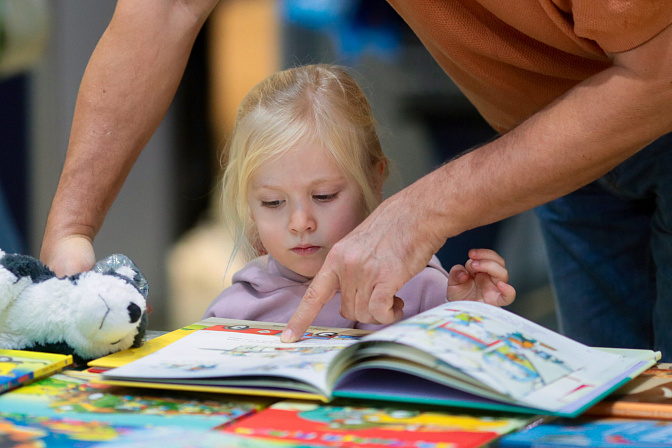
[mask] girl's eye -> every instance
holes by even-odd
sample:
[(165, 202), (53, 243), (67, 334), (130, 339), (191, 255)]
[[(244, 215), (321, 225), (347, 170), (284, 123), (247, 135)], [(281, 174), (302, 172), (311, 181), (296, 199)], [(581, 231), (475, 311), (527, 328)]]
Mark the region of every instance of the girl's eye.
[(314, 199), (320, 202), (326, 202), (333, 201), (338, 195), (338, 193), (332, 193), (334, 194), (317, 195), (313, 195)]
[(275, 208), (279, 207), (282, 203), (282, 201), (280, 200), (276, 200), (272, 201), (261, 201), (261, 205), (262, 207), (271, 208)]

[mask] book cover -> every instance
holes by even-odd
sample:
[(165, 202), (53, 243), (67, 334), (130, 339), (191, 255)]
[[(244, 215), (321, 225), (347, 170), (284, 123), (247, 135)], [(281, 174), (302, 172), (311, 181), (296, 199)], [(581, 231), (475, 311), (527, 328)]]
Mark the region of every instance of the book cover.
[(38, 447), (61, 448), (145, 448), (158, 446), (162, 448), (271, 448), (275, 447), (298, 448), (315, 448), (307, 443), (296, 444), (289, 442), (263, 440), (239, 436), (215, 430), (175, 427), (149, 427), (117, 425), (99, 421), (87, 421), (64, 417), (55, 417), (31, 416), (0, 412), (0, 446), (20, 448)]
[(74, 362), (71, 355), (66, 355), (38, 352), (19, 350), (12, 350), (0, 349), (0, 393), (4, 392), (61, 370)]
[(629, 417), (672, 420), (672, 363), (659, 363), (645, 371), (637, 377), (611, 394), (601, 401), (587, 410), (585, 414), (600, 416)]
[(186, 394), (175, 391), (162, 391), (124, 388), (92, 383), (88, 381), (93, 376), (74, 372), (78, 377), (60, 373), (40, 380), (0, 396), (0, 410), (4, 413), (29, 415), (57, 419), (67, 418), (82, 421), (94, 421), (110, 425), (154, 427), (161, 426), (178, 426), (184, 428), (211, 429), (251, 414), (264, 407), (271, 404), (272, 400), (246, 398), (241, 396), (229, 397), (222, 395), (207, 396), (196, 394)]
[(672, 422), (656, 420), (628, 419), (612, 418), (594, 419), (582, 417), (578, 419), (560, 419), (507, 435), (500, 439), (499, 444), (500, 448), (569, 448), (578, 447), (605, 448), (623, 447), (654, 448), (672, 447)]
[(318, 398), (326, 402), (336, 397), (372, 399), (569, 416), (575, 416), (655, 363), (658, 355), (650, 350), (627, 351), (622, 354), (587, 347), (503, 309), (476, 302), (455, 302), (442, 305), (363, 337), (354, 330), (316, 328), (296, 344), (283, 344), (278, 338), (285, 324), (263, 324), (222, 319), (210, 321), (211, 326), (194, 332), (147, 356), (102, 374), (104, 381), (121, 381), (159, 387), (201, 387), (222, 388), (226, 392), (262, 393), (293, 398)]
[(252, 416), (224, 427), (224, 432), (276, 441), (280, 440), (298, 443), (315, 443), (325, 447), (410, 448), (438, 448), (442, 447), (463, 448), (479, 447), (491, 443), (501, 436), (531, 423), (535, 419), (503, 414), (476, 414), (450, 413), (432, 408), (388, 406), (364, 406), (357, 404), (327, 405), (308, 402), (282, 401)]
[(142, 346), (135, 348), (131, 348), (108, 355), (88, 362), (87, 366), (103, 370), (119, 367), (156, 351), (195, 331), (206, 327), (207, 325), (196, 323), (167, 333), (143, 342)]

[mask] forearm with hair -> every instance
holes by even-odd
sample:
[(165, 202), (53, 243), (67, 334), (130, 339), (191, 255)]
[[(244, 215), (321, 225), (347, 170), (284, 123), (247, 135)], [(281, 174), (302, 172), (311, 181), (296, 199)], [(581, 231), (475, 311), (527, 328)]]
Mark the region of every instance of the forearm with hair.
[(472, 228), (500, 220), (562, 196), (598, 178), (657, 138), (672, 130), (672, 29), (668, 27), (657, 39), (635, 50), (614, 56), (614, 66), (588, 79), (502, 137), (443, 166), (419, 181), (407, 193), (412, 196), (409, 200), (426, 210), (427, 232), (440, 240), (454, 236)]
[(173, 2), (165, 0), (136, 2), (119, 0), (112, 20), (93, 53), (82, 80), (76, 104), (66, 160), (49, 216), (43, 242), (43, 258), (48, 255), (51, 243), (67, 235), (82, 235), (92, 240), (102, 225), (105, 215), (116, 197), (135, 161), (166, 113), (184, 71), (195, 37), (216, 1), (192, 2)]

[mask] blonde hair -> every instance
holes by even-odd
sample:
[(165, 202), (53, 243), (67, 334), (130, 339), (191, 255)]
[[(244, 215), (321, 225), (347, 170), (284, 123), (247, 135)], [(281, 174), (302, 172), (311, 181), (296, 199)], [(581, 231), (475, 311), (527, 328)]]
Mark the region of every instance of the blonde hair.
[(228, 158), (223, 178), (223, 209), (226, 223), (234, 236), (234, 249), (228, 266), (240, 250), (248, 261), (259, 255), (260, 242), (258, 232), (250, 216), (247, 199), (249, 181), (256, 169), (302, 143), (319, 144), (330, 153), (343, 171), (359, 188), (362, 194), (364, 211), (367, 216), (379, 205), (381, 193), (372, 189), (376, 178), (374, 171), (381, 161), (384, 165), (383, 181), (388, 175), (388, 160), (382, 150), (375, 127), (376, 123), (366, 96), (354, 79), (340, 66), (317, 64), (297, 67), (275, 73), (256, 85), (241, 102), (237, 112), (233, 134), (228, 146)]

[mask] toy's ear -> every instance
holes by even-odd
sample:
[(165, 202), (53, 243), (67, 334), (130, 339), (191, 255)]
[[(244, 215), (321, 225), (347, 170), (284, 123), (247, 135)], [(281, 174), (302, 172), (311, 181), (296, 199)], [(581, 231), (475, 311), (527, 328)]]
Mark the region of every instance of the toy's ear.
[(93, 267), (92, 271), (104, 274), (111, 274), (125, 278), (129, 283), (133, 284), (146, 299), (148, 296), (148, 282), (138, 267), (133, 262), (130, 258), (122, 254), (113, 254), (104, 259), (97, 262)]

